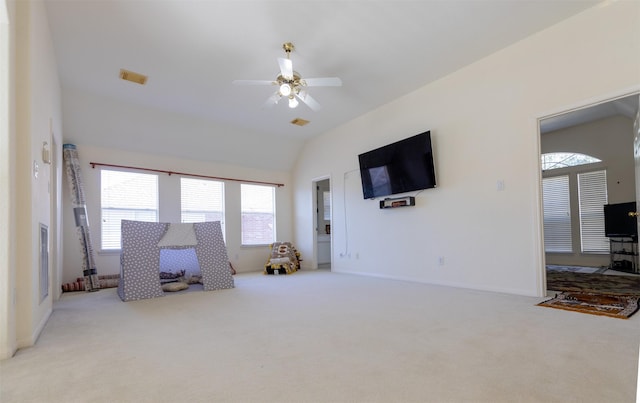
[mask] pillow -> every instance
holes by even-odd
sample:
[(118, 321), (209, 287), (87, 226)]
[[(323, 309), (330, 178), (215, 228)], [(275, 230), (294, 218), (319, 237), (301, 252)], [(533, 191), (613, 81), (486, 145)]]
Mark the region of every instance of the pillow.
[(200, 275), (190, 275), (192, 276), (187, 276), (185, 277), (187, 284), (194, 284), (201, 283), (202, 281), (202, 276)]
[(180, 291), (189, 288), (189, 284), (188, 284), (184, 282), (172, 282), (170, 283), (166, 283), (162, 285), (162, 287), (163, 291), (170, 292)]
[(160, 279), (177, 279), (185, 275), (185, 271), (183, 270), (182, 270), (175, 273), (171, 272), (160, 272)]

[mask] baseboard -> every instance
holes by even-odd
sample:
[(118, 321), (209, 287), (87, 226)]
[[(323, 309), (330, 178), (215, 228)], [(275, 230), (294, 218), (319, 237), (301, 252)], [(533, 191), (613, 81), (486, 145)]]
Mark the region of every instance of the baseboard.
[(46, 313), (38, 324), (33, 330), (33, 331), (29, 337), (25, 339), (18, 339), (17, 344), (18, 349), (23, 348), (34, 346), (37, 341), (52, 313), (52, 307)]
[(16, 346), (6, 346), (6, 348), (2, 348), (0, 351), (0, 361), (3, 360), (13, 357), (17, 351), (17, 350)]

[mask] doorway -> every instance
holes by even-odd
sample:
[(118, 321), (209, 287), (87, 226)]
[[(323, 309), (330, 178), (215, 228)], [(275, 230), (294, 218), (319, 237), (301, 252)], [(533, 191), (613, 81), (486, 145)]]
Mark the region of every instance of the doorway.
[[(605, 236), (603, 204), (612, 204), (636, 201), (637, 181), (633, 149), (634, 136), (633, 123), (639, 109), (639, 94), (635, 93), (544, 118), (539, 121), (540, 151), (540, 161), (554, 153), (563, 154), (565, 159), (558, 159), (559, 165), (542, 161), (543, 248), (545, 277), (548, 283), (549, 270), (563, 270), (612, 274), (619, 274), (610, 270), (609, 239)], [(592, 210), (601, 217), (592, 218), (585, 213), (591, 198), (598, 173), (604, 173), (601, 177), (604, 194), (595, 194), (603, 200)], [(551, 207), (553, 202), (561, 201), (563, 192), (567, 193), (561, 207)], [(589, 229), (598, 228), (589, 234)]]
[(315, 200), (314, 231), (315, 247), (317, 263), (317, 268), (323, 270), (331, 270), (332, 254), (332, 242), (331, 229), (332, 217), (331, 213), (332, 209), (331, 186), (330, 178), (325, 177), (314, 181), (313, 185), (315, 190)]

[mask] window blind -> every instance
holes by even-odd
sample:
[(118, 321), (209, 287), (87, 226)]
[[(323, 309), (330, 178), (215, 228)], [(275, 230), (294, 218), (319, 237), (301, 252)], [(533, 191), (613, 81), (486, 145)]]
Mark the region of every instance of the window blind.
[(331, 220), (331, 195), (330, 191), (324, 191), (323, 194), (323, 218), (326, 222)]
[(181, 186), (181, 222), (186, 223), (213, 221), (220, 221), (223, 235), (225, 234), (224, 217), (224, 182), (209, 180), (186, 178), (181, 178), (180, 182)]
[(121, 249), (121, 219), (155, 222), (158, 221), (158, 175), (109, 170), (102, 169), (101, 174), (101, 250), (108, 250)]
[(580, 220), (581, 248), (582, 252), (601, 253), (609, 253), (609, 240), (605, 237), (604, 220), (604, 206), (607, 202), (608, 198), (607, 191), (606, 170), (581, 173), (577, 174), (578, 180), (579, 212)]
[(544, 216), (543, 221), (545, 249), (546, 252), (572, 252), (571, 218), (569, 184), (569, 177), (565, 175), (556, 177), (544, 178), (542, 182), (543, 188), (543, 206)]
[(242, 245), (265, 245), (273, 243), (275, 239), (275, 189), (270, 186), (266, 186), (245, 184), (241, 184), (241, 237)]

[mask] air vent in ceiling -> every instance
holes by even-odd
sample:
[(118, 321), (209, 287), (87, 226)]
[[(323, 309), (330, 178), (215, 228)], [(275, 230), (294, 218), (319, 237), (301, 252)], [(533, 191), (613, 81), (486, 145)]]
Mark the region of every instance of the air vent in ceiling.
[(120, 69), (120, 75), (119, 75), (121, 79), (143, 85), (145, 84), (147, 80), (147, 76), (127, 70), (123, 69)]
[(311, 122), (309, 121), (301, 118), (297, 118), (289, 122), (295, 125), (301, 126), (305, 126), (307, 124)]

